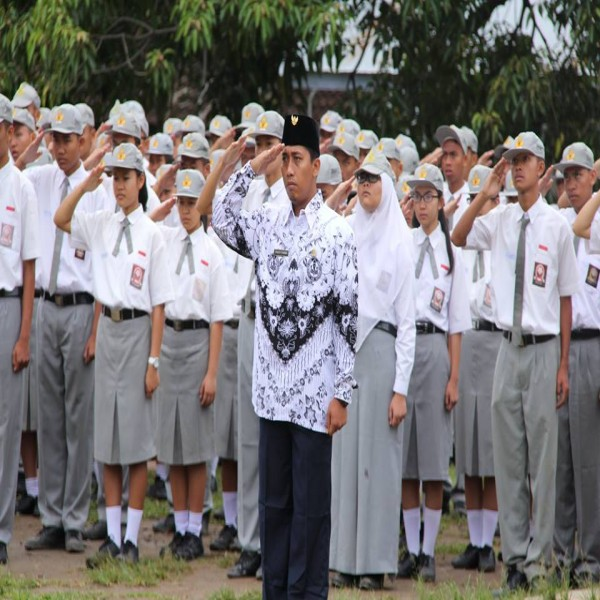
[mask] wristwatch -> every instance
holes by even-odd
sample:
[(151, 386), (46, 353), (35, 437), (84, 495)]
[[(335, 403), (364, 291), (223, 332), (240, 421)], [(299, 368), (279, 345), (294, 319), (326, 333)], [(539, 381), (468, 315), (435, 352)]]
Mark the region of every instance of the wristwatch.
[(154, 357), (150, 356), (148, 359), (148, 364), (158, 370), (159, 366), (159, 357)]

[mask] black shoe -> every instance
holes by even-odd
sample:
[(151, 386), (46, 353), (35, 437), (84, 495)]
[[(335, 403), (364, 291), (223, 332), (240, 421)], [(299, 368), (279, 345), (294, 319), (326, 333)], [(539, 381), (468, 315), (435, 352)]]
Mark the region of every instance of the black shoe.
[(65, 549), (65, 533), (63, 527), (43, 527), (37, 536), (26, 541), (24, 545), (26, 550), (34, 550)]
[(187, 531), (181, 542), (175, 549), (173, 554), (176, 558), (188, 561), (192, 561), (201, 557), (204, 555), (204, 549), (202, 540), (202, 536), (197, 536), (190, 532)]
[(463, 553), (451, 561), (452, 567), (456, 569), (460, 569), (473, 570), (478, 568), (480, 557), (480, 549), (470, 543), (469, 543)]
[(512, 592), (520, 590), (528, 590), (528, 583), (526, 575), (521, 571), (519, 571), (515, 565), (509, 565), (507, 572), (506, 586), (509, 591)]
[(70, 553), (84, 553), (86, 546), (83, 540), (82, 532), (78, 530), (67, 530), (65, 534), (65, 550)]
[(249, 551), (243, 550), (237, 562), (227, 573), (228, 578), (232, 578), (255, 577), (258, 570), (261, 565), (261, 553), (254, 551)]
[(480, 549), (479, 550), (478, 563), (477, 568), (480, 572), (487, 573), (495, 572), (496, 568), (496, 560), (494, 551), (492, 547), (487, 545)]
[(38, 498), (25, 494), (20, 497), (17, 503), (15, 511), (17, 514), (38, 516), (39, 517)]
[(169, 515), (154, 524), (152, 528), (155, 533), (175, 533), (175, 523), (174, 514), (170, 513)]
[(352, 575), (339, 572), (336, 572), (333, 576), (331, 580), (331, 585), (333, 588), (340, 589), (356, 587), (358, 582), (358, 578)]
[(435, 558), (431, 556), (421, 553), (419, 560), (418, 576), (422, 581), (426, 582), (431, 583), (435, 582), (436, 577)]
[(153, 499), (157, 500), (166, 501), (167, 499), (166, 486), (165, 481), (160, 478), (161, 477), (156, 476), (153, 484), (150, 485), (147, 491), (146, 496)]
[(0, 542), (0, 565), (6, 565), (8, 561), (8, 556), (7, 547), (6, 543), (2, 542)]
[(209, 510), (204, 511), (202, 517), (202, 530), (203, 532), (208, 534), (210, 522), (212, 511), (212, 509), (207, 509)]
[(93, 569), (98, 567), (110, 560), (114, 560), (120, 557), (121, 551), (111, 538), (107, 537), (96, 554), (86, 559), (86, 565), (88, 569)]
[(359, 584), (358, 586), (360, 590), (369, 591), (377, 591), (383, 589), (383, 575), (365, 575), (360, 577)]
[(84, 540), (91, 540), (93, 541), (106, 539), (107, 535), (107, 524), (105, 520), (100, 520), (95, 523), (87, 528), (83, 530), (82, 535)]
[(17, 490), (16, 494), (18, 495), (16, 496), (23, 496), (27, 494), (26, 486), (25, 479), (26, 481), (25, 473), (21, 470), (19, 470), (18, 475)]
[(139, 561), (139, 549), (134, 543), (129, 540), (123, 542), (121, 549), (120, 558), (122, 561), (131, 564), (137, 564)]
[(221, 530), (218, 536), (209, 546), (211, 551), (226, 551), (231, 550), (234, 542), (237, 535), (237, 529), (233, 526), (229, 525), (225, 525)]
[(175, 550), (180, 546), (184, 539), (184, 535), (178, 532), (176, 532), (171, 540), (168, 545), (161, 548), (159, 553), (160, 557), (165, 557), (169, 552), (173, 556), (175, 556)]
[(418, 557), (414, 554), (407, 552), (399, 559), (398, 566), (397, 577), (405, 579), (416, 578), (418, 573)]

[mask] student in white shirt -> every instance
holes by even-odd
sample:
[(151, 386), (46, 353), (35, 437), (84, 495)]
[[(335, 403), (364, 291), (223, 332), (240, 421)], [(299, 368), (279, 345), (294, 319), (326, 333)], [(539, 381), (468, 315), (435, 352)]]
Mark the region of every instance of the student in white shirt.
[[(522, 132), (488, 178), (483, 189), (469, 206), (453, 232), (453, 242), (471, 249), (492, 250), (492, 289), (495, 300), (495, 324), (504, 331), (495, 370), (492, 397), (492, 433), (503, 559), (507, 569), (507, 588), (511, 591), (527, 587), (545, 574), (551, 560), (555, 507), (558, 424), (557, 410), (566, 402), (569, 386), (569, 349), (572, 315), (571, 296), (579, 290), (578, 271), (569, 226), (565, 218), (545, 203), (539, 193), (539, 180), (545, 170), (545, 151), (543, 143), (534, 132)], [(509, 161), (514, 184), (518, 192), (518, 203), (499, 206), (481, 218), (476, 217), (484, 203), (498, 194), (504, 180)], [(529, 528), (530, 502), (533, 528)]]
[(5, 96), (0, 94), (0, 340), (0, 379), (2, 383), (0, 387), (0, 459), (2, 463), (0, 472), (0, 566), (8, 562), (7, 546), (11, 539), (14, 519), (22, 414), (22, 391), (23, 370), (29, 362), (29, 343), (33, 310), (35, 279), (35, 261), (40, 255), (39, 237), (38, 206), (33, 186), (9, 160), (9, 145), (13, 133), (11, 104)]
[[(76, 208), (83, 194), (95, 190), (100, 184), (104, 166), (97, 166), (59, 207), (54, 218), (58, 227), (71, 234), (73, 243), (91, 251), (93, 272), (94, 294), (103, 306), (96, 347), (96, 377), (94, 421), (94, 458), (104, 464), (104, 480), (108, 536), (96, 556), (88, 559), (88, 567), (93, 568), (107, 558), (119, 556), (130, 562), (138, 562), (138, 538), (147, 483), (147, 461), (155, 456), (152, 396), (159, 384), (158, 368), (164, 321), (164, 304), (174, 298), (167, 263), (167, 250), (159, 228), (142, 211), (139, 198), (146, 191), (142, 155), (133, 144), (122, 144), (105, 158), (107, 168), (112, 171), (115, 196), (120, 208), (118, 212), (107, 210), (91, 214), (77, 213)], [(125, 539), (121, 546), (122, 465), (129, 465), (129, 504)]]
[[(443, 483), (447, 478), (452, 441), (451, 434), (451, 412), (458, 401), (458, 390), (461, 338), (463, 332), (471, 328), (469, 304), (461, 253), (452, 247), (444, 214), (443, 185), (441, 173), (436, 166), (425, 164), (418, 168), (413, 178), (408, 181), (414, 206), (413, 257), (415, 264), (416, 323), (417, 333), (415, 359), (408, 392), (408, 413), (405, 421), (402, 496), (403, 517), (408, 551), (398, 564), (399, 577), (420, 577), (425, 581), (435, 581), (435, 546), (441, 518)], [(423, 544), (420, 554), (420, 481), (425, 495)]]
[(383, 153), (371, 151), (356, 174), (359, 200), (355, 214), (348, 219), (355, 232), (358, 263), (358, 308), (357, 355), (354, 374), (357, 384), (348, 413), (348, 424), (333, 440), (332, 463), (332, 528), (330, 552), (330, 569), (337, 571), (332, 580), (333, 588), (357, 586), (364, 591), (382, 589), (385, 573), (395, 573), (397, 567), (403, 451), (403, 420), (406, 413), (406, 400), (415, 349), (415, 314), (412, 236), (399, 207), (393, 181), (393, 172)]

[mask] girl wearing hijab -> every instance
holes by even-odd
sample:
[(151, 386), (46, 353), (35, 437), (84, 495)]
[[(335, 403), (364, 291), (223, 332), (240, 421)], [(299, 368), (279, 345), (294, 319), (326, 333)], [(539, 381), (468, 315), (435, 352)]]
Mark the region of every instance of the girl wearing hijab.
[(332, 531), (330, 551), (330, 567), (337, 572), (331, 581), (334, 587), (356, 586), (364, 590), (382, 589), (384, 574), (396, 573), (402, 475), (403, 429), (402, 422), (406, 413), (406, 398), (413, 362), (415, 343), (415, 322), (411, 235), (398, 203), (392, 179), (391, 167), (382, 153), (370, 153), (356, 174), (359, 200), (350, 221), (355, 232), (358, 256), (358, 327), (357, 352), (354, 375), (358, 385), (349, 409), (347, 426), (333, 439), (332, 484)]

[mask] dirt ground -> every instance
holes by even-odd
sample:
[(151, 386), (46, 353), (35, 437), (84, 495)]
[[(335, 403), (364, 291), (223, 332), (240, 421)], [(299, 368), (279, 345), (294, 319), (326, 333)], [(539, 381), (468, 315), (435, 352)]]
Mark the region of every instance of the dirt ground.
[[(219, 522), (213, 522), (204, 541), (207, 557), (192, 564), (186, 573), (177, 574), (155, 585), (146, 587), (117, 583), (106, 586), (93, 583), (85, 566), (85, 557), (93, 554), (101, 542), (88, 542), (85, 556), (68, 554), (62, 551), (27, 552), (24, 548), (24, 541), (36, 533), (40, 527), (39, 521), (32, 517), (16, 516), (13, 540), (9, 547), (9, 566), (0, 570), (0, 579), (5, 572), (13, 576), (36, 580), (39, 587), (18, 597), (34, 597), (39, 595), (52, 598), (84, 596), (106, 598), (169, 598), (186, 599), (233, 598), (246, 592), (260, 592), (260, 582), (252, 579), (231, 580), (226, 577), (227, 568), (236, 561), (236, 554), (222, 555), (211, 554), (207, 549), (212, 536), (216, 536), (221, 526)], [(500, 583), (500, 564), (495, 574), (481, 575), (452, 569), (450, 562), (456, 551), (466, 544), (466, 522), (455, 519), (445, 519), (438, 542), (436, 587), (452, 581), (460, 588), (467, 586), (497, 587)], [(155, 558), (158, 562), (160, 548), (170, 540), (169, 536), (152, 533), (152, 521), (144, 520), (140, 537), (140, 558)], [(415, 582), (399, 580), (390, 581), (386, 578), (386, 589), (375, 597), (418, 598), (426, 594), (419, 594)], [(363, 593), (339, 594), (331, 592), (331, 598), (362, 598)], [(425, 590), (434, 591), (435, 586), (425, 586)], [(373, 595), (365, 593), (365, 598)]]

